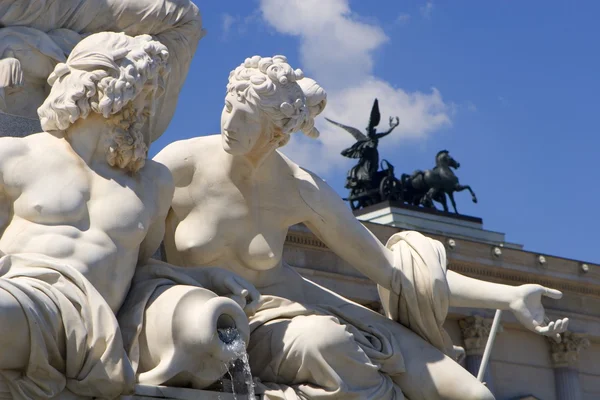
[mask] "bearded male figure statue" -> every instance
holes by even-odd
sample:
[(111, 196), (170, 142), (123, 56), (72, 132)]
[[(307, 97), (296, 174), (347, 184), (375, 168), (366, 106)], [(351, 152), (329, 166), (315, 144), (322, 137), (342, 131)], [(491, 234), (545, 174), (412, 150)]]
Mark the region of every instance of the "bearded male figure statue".
[[(152, 288), (143, 290), (142, 277), (186, 284), (191, 287), (208, 286), (218, 294), (235, 296), (238, 302), (224, 298), (217, 307), (240, 327), (247, 323), (242, 307), (249, 309), (256, 305), (259, 296), (253, 286), (231, 273), (217, 268), (181, 270), (150, 259), (162, 240), (163, 225), (175, 189), (167, 167), (146, 159), (150, 136), (144, 131), (148, 118), (155, 114), (156, 99), (167, 72), (168, 48), (148, 35), (132, 37), (125, 34), (104, 32), (91, 35), (77, 44), (65, 62), (57, 65), (47, 82), (52, 86), (49, 96), (38, 110), (43, 131), (24, 138), (0, 137), (0, 393), (0, 398), (25, 399), (114, 398), (131, 390), (142, 363), (138, 341), (151, 338), (143, 332), (144, 308), (152, 295)], [(121, 309), (120, 319), (127, 327), (122, 336), (116, 314)], [(174, 377), (163, 370), (159, 376), (166, 380)], [(198, 304), (195, 315), (202, 314), (202, 304)], [(161, 324), (150, 327), (160, 331)], [(137, 269), (138, 277), (131, 285)], [(132, 286), (131, 294), (122, 308)]]

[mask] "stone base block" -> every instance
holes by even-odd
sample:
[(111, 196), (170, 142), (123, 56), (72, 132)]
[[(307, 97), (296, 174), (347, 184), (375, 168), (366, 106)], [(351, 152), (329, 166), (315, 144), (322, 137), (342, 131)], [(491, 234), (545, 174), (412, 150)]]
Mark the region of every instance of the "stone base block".
[(160, 386), (136, 385), (135, 395), (126, 396), (122, 396), (120, 400), (139, 400), (144, 399), (149, 400), (153, 399), (176, 400), (251, 400), (245, 395), (234, 395), (230, 393), (218, 392), (202, 390), (198, 390), (183, 388), (179, 388)]

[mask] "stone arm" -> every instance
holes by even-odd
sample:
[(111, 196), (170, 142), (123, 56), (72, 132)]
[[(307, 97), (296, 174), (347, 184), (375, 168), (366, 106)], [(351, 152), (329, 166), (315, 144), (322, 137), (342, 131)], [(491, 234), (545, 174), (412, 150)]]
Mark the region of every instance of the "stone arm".
[(304, 224), (336, 254), (376, 283), (389, 290), (392, 278), (394, 257), (392, 252), (385, 247), (377, 238), (356, 219), (350, 210), (332, 188), (321, 179), (308, 171), (298, 167), (295, 176), (297, 180), (299, 192), (307, 207), (308, 212)]
[(152, 256), (159, 248), (164, 236), (165, 228), (165, 222), (172, 200), (175, 187), (169, 170), (163, 165), (148, 160), (147, 164), (144, 168), (152, 168), (151, 176), (155, 178), (154, 182), (147, 183), (154, 186), (156, 195), (156, 206), (157, 211), (145, 238), (140, 246), (138, 260), (138, 266), (143, 266), (147, 264)]
[[(194, 145), (195, 140), (203, 140), (199, 138), (178, 141), (170, 144), (163, 149), (155, 156), (153, 160), (168, 167), (172, 175), (176, 187), (180, 188), (189, 186), (192, 181), (195, 172), (196, 154), (198, 150)], [(165, 256), (169, 262), (175, 265), (185, 265), (184, 260), (175, 243), (175, 234), (180, 222), (177, 211), (181, 207), (185, 209), (183, 216), (194, 206), (195, 202), (190, 196), (190, 190), (177, 190), (171, 203), (171, 208), (168, 213), (166, 221), (165, 234), (163, 241)]]
[[(301, 169), (296, 174), (299, 184), (299, 191), (309, 210), (308, 216), (304, 223), (336, 254), (376, 283), (386, 289), (391, 290), (394, 258), (392, 251), (387, 248), (365, 227), (355, 217), (335, 192), (322, 180), (310, 172)], [(516, 287), (483, 281), (467, 277), (452, 271), (447, 271), (446, 276), (450, 294), (450, 305), (457, 307), (481, 308), (511, 310), (522, 324), (533, 331), (553, 337), (567, 328), (568, 319), (560, 320), (546, 325), (544, 308), (541, 303), (542, 296), (558, 299), (562, 296), (561, 292), (538, 285), (524, 285)]]

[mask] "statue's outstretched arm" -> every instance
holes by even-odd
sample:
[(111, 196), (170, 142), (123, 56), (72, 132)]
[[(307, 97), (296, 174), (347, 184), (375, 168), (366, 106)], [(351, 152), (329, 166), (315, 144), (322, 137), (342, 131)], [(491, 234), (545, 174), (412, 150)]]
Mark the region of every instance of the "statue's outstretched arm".
[(380, 139), (390, 134), (399, 124), (399, 118), (397, 117), (395, 118), (395, 122), (394, 120), (391, 116), (389, 121), (390, 125), (390, 129), (388, 131), (381, 133), (376, 134), (376, 138), (379, 139)]
[[(299, 191), (309, 209), (307, 219), (304, 223), (336, 254), (383, 288), (390, 290), (394, 272), (394, 259), (392, 251), (382, 245), (374, 235), (358, 221), (339, 197), (327, 184), (315, 175), (300, 168), (295, 177), (299, 180)], [(545, 312), (541, 302), (542, 297), (559, 298), (563, 295), (558, 291), (538, 285), (523, 285), (515, 287), (478, 280), (461, 275), (453, 271), (447, 271), (446, 278), (450, 294), (449, 299), (451, 306), (460, 307), (481, 308), (511, 310), (519, 321), (528, 329), (547, 336), (556, 336), (567, 329), (568, 319), (561, 319), (545, 324)]]
[(506, 310), (512, 311), (516, 318), (527, 328), (542, 335), (554, 337), (560, 339), (559, 334), (567, 330), (569, 319), (565, 318), (547, 323), (544, 308), (542, 304), (542, 298), (547, 297), (559, 300), (562, 296), (561, 291), (533, 284), (529, 284), (518, 286), (512, 286), (494, 283), (470, 278), (449, 270), (446, 275), (450, 291), (450, 305), (457, 307), (482, 308)]
[(299, 191), (308, 208), (307, 218), (304, 222), (314, 234), (320, 238), (332, 251), (376, 283), (390, 290), (393, 268), (393, 253), (388, 249), (367, 229), (357, 220), (344, 202), (330, 186), (317, 176), (299, 167), (295, 175), (298, 180)]

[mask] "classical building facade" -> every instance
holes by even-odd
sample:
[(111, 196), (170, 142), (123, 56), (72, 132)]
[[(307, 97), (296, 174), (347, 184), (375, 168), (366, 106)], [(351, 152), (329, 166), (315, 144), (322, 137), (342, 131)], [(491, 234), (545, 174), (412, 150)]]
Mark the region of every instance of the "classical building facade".
[[(485, 230), (481, 219), (442, 213), (385, 202), (356, 212), (357, 218), (384, 243), (392, 234), (404, 230), (417, 230), (445, 244), (450, 269), (474, 278), (511, 285), (537, 283), (563, 291), (563, 298), (559, 300), (545, 298), (544, 302), (549, 318), (554, 319), (566, 317), (570, 319), (569, 330), (560, 344), (527, 330), (508, 312), (504, 312), (484, 380), (499, 400), (527, 399), (554, 400), (600, 400), (600, 291), (600, 265), (526, 251), (522, 245), (505, 242), (504, 234)], [(374, 310), (380, 310), (376, 285), (341, 259), (303, 225), (296, 225), (288, 233), (284, 255), (285, 260), (302, 274), (314, 281)], [(462, 366), (477, 375), (495, 311), (451, 308), (446, 327), (456, 345), (463, 346), (467, 352)]]

